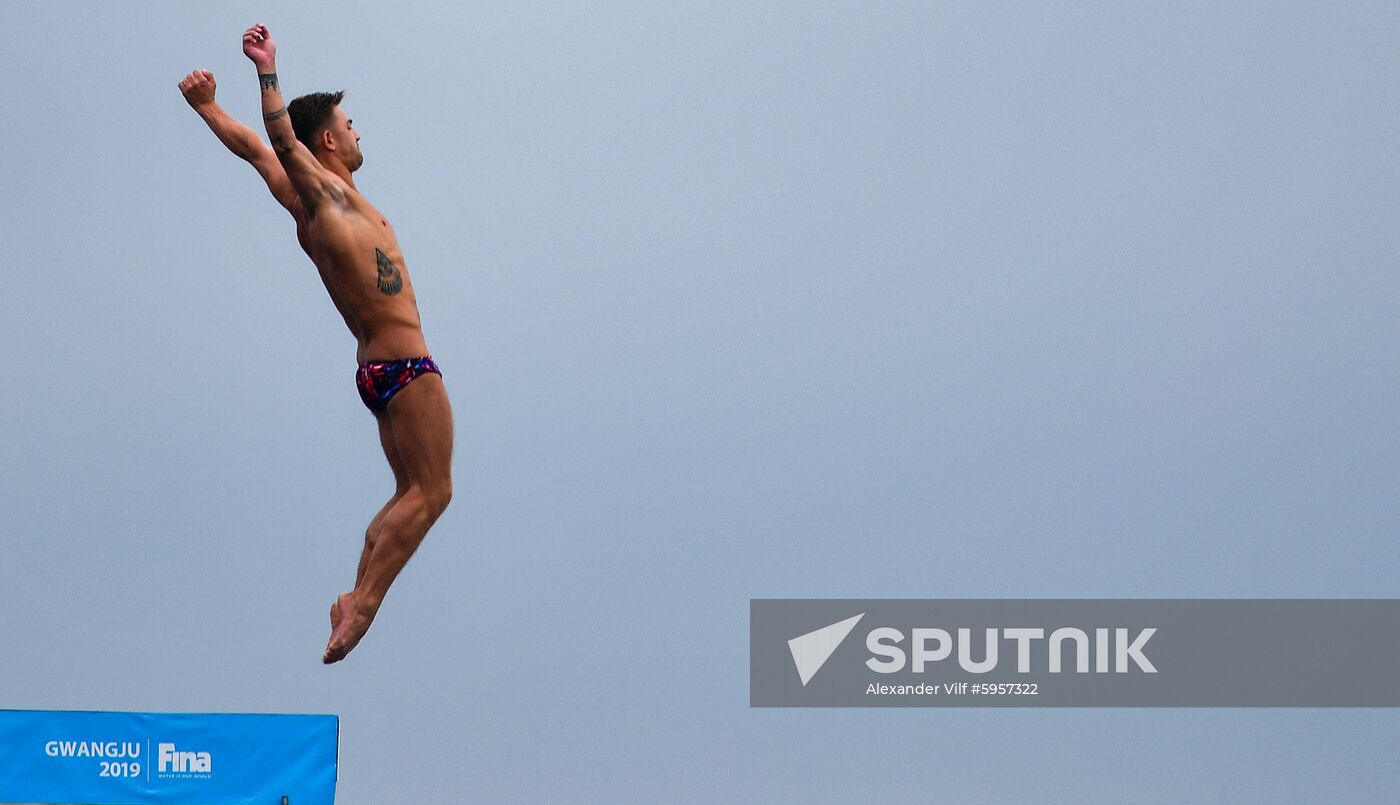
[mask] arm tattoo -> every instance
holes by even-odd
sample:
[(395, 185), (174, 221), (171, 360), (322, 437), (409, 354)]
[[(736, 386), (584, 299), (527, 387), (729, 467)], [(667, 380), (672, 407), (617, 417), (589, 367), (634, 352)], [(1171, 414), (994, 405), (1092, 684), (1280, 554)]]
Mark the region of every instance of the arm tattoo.
[(261, 91), (275, 90), (279, 89), (278, 77), (274, 72), (269, 74), (258, 74)]
[(263, 114), (264, 120), (270, 122), (280, 118), (287, 114), (287, 108), (284, 106), (273, 112)]
[(391, 296), (397, 294), (402, 290), (403, 282), (402, 274), (397, 266), (386, 254), (376, 247), (377, 277), (378, 288), (383, 294)]

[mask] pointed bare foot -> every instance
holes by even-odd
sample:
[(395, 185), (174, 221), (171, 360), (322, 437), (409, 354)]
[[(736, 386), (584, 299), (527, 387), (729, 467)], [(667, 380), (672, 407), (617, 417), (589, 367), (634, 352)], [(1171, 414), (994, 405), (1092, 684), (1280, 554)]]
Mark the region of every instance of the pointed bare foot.
[(332, 664), (345, 658), (358, 644), (368, 630), (374, 618), (374, 613), (366, 608), (359, 605), (353, 592), (340, 595), (330, 609), (332, 632), (323, 656), (323, 663)]

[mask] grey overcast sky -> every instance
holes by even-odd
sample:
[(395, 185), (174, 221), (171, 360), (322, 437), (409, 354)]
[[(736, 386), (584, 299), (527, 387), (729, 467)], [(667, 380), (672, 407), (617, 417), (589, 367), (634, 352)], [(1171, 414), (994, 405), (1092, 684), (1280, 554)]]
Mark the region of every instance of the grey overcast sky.
[[(330, 712), (342, 715), (341, 804), (488, 802), (1377, 802), (1397, 795), (1400, 716), (1386, 710), (765, 710), (748, 708), (748, 598), (768, 597), (1394, 597), (1400, 565), (1399, 373), (1400, 5), (1390, 2), (79, 3), (2, 0), (6, 109), (0, 120), (6, 382), (0, 426), (0, 708)], [(213, 70), (226, 109), (258, 128), (257, 84), (238, 37), (259, 20), (273, 31), (285, 93), (343, 88), (367, 158), (356, 183), (395, 225), (457, 414), (456, 498), (392, 593), (371, 634), (345, 664), (321, 667), (329, 603), (351, 584), (364, 526), (392, 484), (353, 384), (354, 348), (280, 210), (250, 168), (223, 150), (175, 89), (190, 69)]]

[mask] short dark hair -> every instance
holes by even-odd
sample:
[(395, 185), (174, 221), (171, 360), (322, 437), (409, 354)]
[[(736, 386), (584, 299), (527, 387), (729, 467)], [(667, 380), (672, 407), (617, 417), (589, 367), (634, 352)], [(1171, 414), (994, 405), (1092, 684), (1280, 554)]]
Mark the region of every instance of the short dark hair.
[(332, 115), (332, 108), (340, 103), (344, 95), (344, 91), (332, 92), (318, 92), (301, 96), (288, 103), (287, 110), (297, 139), (311, 149), (315, 149), (315, 137), (329, 125)]

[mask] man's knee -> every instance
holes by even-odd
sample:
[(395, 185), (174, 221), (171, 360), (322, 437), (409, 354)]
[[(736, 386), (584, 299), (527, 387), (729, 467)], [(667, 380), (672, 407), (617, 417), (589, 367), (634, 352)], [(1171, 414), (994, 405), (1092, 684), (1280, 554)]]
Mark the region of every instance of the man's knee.
[(424, 485), (422, 492), (425, 505), (432, 519), (439, 517), (447, 507), (452, 497), (452, 483), (450, 478), (445, 478)]

